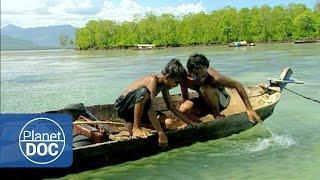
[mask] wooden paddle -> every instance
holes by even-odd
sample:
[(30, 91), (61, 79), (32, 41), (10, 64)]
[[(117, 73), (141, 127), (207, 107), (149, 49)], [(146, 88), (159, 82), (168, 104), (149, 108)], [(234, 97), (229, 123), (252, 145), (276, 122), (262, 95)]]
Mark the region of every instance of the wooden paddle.
[(94, 124), (92, 125), (101, 124), (109, 124), (120, 125), (124, 125), (124, 123), (119, 122), (105, 121), (89, 121), (91, 122), (87, 121), (76, 121), (72, 123), (75, 124)]
[[(78, 120), (72, 123), (75, 124), (90, 124), (94, 125), (101, 124), (107, 124), (120, 125), (124, 125), (124, 123), (111, 121), (104, 121), (96, 120), (92, 120), (83, 116), (79, 116)], [(85, 121), (78, 121), (82, 119)]]

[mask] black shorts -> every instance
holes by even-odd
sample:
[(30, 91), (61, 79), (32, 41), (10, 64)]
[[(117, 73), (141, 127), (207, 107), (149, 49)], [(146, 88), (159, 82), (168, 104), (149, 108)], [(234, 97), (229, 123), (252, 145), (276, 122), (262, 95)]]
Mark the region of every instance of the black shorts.
[[(192, 101), (194, 103), (193, 108), (193, 112), (196, 116), (201, 117), (203, 117), (209, 114), (211, 114), (213, 113), (211, 107), (210, 107), (202, 96), (198, 96), (200, 97), (195, 97), (189, 100)], [(227, 108), (228, 107), (223, 106), (219, 100), (219, 111), (221, 112)]]
[[(123, 119), (127, 122), (132, 122), (133, 124), (134, 118), (134, 108), (135, 104), (142, 100), (143, 98), (146, 94), (151, 95), (149, 89), (145, 86), (142, 87), (137, 89), (130, 92), (125, 96), (122, 95), (118, 97), (115, 103), (114, 102), (114, 107), (119, 117)], [(144, 106), (143, 113), (141, 119), (141, 123), (144, 124), (150, 124), (150, 121), (147, 113), (150, 108), (151, 104), (151, 102), (150, 97), (146, 102)]]

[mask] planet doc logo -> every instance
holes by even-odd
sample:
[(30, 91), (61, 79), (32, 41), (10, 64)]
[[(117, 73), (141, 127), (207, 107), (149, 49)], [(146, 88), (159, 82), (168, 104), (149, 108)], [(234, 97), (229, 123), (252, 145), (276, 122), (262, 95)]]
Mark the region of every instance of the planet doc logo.
[(49, 118), (40, 117), (31, 120), (26, 123), (23, 127), (20, 132), (19, 139), (19, 145), (21, 152), (26, 159), (33, 163), (41, 165), (49, 164), (57, 160), (64, 150), (66, 142), (66, 137), (64, 132), (60, 125), (55, 121)]

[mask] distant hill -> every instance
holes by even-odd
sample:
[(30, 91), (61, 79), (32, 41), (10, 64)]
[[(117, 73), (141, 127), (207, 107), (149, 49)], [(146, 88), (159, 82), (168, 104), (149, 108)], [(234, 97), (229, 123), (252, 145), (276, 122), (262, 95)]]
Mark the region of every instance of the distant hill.
[(1, 50), (21, 50), (36, 49), (39, 47), (35, 45), (30, 41), (16, 39), (12, 37), (5, 35), (1, 35)]
[(6, 35), (1, 35), (1, 51), (21, 50), (40, 50), (55, 49), (59, 49), (62, 47), (54, 46), (38, 46), (34, 44), (34, 43), (30, 41), (17, 39)]
[(27, 28), (23, 28), (13, 25), (9, 25), (5, 27), (1, 29), (1, 37), (4, 35), (12, 37), (11, 38), (5, 37), (7, 42), (8, 41), (13, 40), (13, 39), (22, 41), (20, 40), (28, 41), (28, 44), (32, 43), (34, 47), (42, 47), (57, 48), (62, 46), (60, 46), (59, 37), (61, 35), (65, 35), (69, 37), (69, 39), (75, 40), (75, 27), (71, 26), (72, 25), (51, 26), (45, 27)]

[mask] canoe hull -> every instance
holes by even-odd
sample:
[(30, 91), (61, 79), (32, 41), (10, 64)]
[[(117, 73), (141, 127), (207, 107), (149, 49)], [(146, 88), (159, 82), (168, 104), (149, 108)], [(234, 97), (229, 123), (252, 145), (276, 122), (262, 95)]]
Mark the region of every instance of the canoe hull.
[[(74, 148), (73, 155), (73, 163), (71, 167), (67, 168), (63, 168), (47, 169), (43, 168), (31, 169), (9, 169), (1, 170), (1, 173), (5, 175), (7, 174), (14, 178), (29, 178), (38, 179), (50, 177), (60, 177), (71, 173), (75, 173), (107, 166), (114, 165), (128, 161), (135, 160), (162, 152), (185, 146), (191, 145), (197, 142), (204, 142), (229, 136), (233, 134), (237, 134), (251, 128), (255, 125), (249, 121), (245, 111), (227, 116), (221, 119), (206, 122), (180, 130), (166, 132), (169, 142), (169, 146), (166, 148), (160, 148), (158, 144), (158, 139), (156, 135), (152, 135), (145, 139), (135, 139), (128, 141), (107, 142), (95, 144), (78, 148)], [(95, 106), (87, 107), (98, 119), (112, 119), (117, 120), (116, 114), (112, 109), (112, 105), (97, 105)], [(274, 109), (280, 98), (280, 92), (276, 92), (271, 95), (272, 103), (255, 109), (263, 121), (273, 114)], [(157, 110), (165, 108), (162, 102), (158, 102)], [(179, 97), (176, 96), (172, 98), (176, 102)]]
[[(160, 152), (166, 151), (177, 148), (191, 145), (197, 142), (205, 142), (205, 141), (217, 139), (229, 136), (233, 134), (237, 134), (251, 128), (255, 125), (249, 121), (245, 112), (229, 116), (228, 116), (220, 120), (216, 120), (190, 127), (177, 131), (166, 132), (169, 142), (168, 148), (159, 148), (156, 134), (145, 139), (136, 139), (129, 141), (125, 141), (113, 143), (105, 143), (97, 144), (89, 148), (76, 148), (74, 151), (74, 161), (75, 159), (74, 167), (85, 166), (93, 167), (99, 164), (102, 166), (112, 165), (156, 154)], [(272, 115), (277, 102), (256, 110), (262, 120), (264, 120)], [(93, 161), (93, 165), (89, 163)]]

